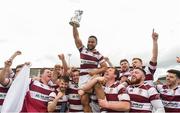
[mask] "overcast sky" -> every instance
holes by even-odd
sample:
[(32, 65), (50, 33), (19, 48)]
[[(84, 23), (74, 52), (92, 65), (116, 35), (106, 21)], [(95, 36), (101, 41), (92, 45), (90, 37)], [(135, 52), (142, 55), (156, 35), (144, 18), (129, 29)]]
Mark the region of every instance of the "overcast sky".
[(126, 58), (131, 62), (132, 57), (139, 57), (143, 59), (145, 64), (150, 61), (152, 50), (152, 40), (151, 35), (153, 27), (159, 34), (159, 38), (158, 42), (159, 44), (158, 69), (156, 74), (160, 74), (165, 73), (167, 69), (172, 68), (180, 69), (180, 64), (177, 64), (175, 60), (176, 56), (180, 56), (180, 0), (1, 0), (0, 3), (0, 67), (3, 67), (5, 60), (10, 57), (12, 53), (18, 50), (22, 51), (22, 55), (17, 57), (13, 63), (13, 67), (26, 61), (32, 61), (32, 67), (51, 67), (55, 64), (60, 62), (58, 59), (57, 54), (64, 53), (67, 61), (69, 61), (68, 54), (72, 54), (70, 61), (71, 66), (79, 66), (80, 61), (79, 58), (79, 53), (75, 46), (72, 34), (72, 28), (69, 24), (70, 19), (74, 14), (74, 10), (79, 9), (84, 11), (80, 25), (79, 31), (83, 44), (87, 46), (87, 40), (88, 36), (93, 35), (97, 36), (98, 40), (97, 50), (105, 56), (107, 56), (115, 66), (119, 66), (119, 59)]

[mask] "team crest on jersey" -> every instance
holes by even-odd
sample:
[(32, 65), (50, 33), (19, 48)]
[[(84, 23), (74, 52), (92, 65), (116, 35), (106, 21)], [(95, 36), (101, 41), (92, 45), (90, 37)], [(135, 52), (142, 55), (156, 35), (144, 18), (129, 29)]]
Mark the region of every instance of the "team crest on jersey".
[(113, 88), (110, 88), (110, 92), (113, 92)]
[(162, 91), (165, 93), (167, 93), (167, 90)]
[(128, 90), (131, 92), (133, 92), (133, 89)]

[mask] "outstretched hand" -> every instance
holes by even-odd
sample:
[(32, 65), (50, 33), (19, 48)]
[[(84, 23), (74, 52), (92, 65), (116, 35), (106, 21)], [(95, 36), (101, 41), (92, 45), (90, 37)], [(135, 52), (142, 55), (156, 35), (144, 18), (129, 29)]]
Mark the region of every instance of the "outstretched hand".
[(58, 56), (60, 60), (64, 60), (64, 54), (59, 54)]

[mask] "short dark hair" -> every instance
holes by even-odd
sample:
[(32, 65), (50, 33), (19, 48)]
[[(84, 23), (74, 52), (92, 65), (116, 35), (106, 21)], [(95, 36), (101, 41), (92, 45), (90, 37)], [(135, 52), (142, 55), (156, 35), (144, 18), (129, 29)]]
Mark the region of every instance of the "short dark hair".
[(119, 78), (119, 70), (115, 67), (108, 67), (114, 69), (114, 74), (116, 75), (115, 80), (118, 80)]
[(144, 76), (146, 76), (146, 74), (145, 70), (139, 67), (137, 67), (132, 70), (137, 69), (138, 69), (143, 72)]
[(25, 64), (20, 64), (16, 66), (15, 70), (19, 69), (17, 68), (22, 68), (24, 65)]
[(171, 69), (166, 72), (176, 74), (176, 77), (180, 79), (180, 71), (179, 70)]
[(51, 69), (49, 68), (43, 67), (45, 68), (41, 68), (40, 70), (40, 74), (43, 74), (46, 69), (49, 70)]
[(97, 44), (97, 40), (98, 41), (96, 36), (92, 35), (88, 37), (90, 38), (94, 38), (96, 41)]
[(126, 62), (129, 63), (127, 59), (121, 59), (120, 61), (120, 65), (122, 62)]
[(67, 83), (68, 81), (69, 83), (69, 76), (61, 76), (61, 77), (57, 79), (62, 80)]
[(139, 60), (142, 64), (142, 59), (136, 57), (132, 59), (132, 61), (135, 60)]

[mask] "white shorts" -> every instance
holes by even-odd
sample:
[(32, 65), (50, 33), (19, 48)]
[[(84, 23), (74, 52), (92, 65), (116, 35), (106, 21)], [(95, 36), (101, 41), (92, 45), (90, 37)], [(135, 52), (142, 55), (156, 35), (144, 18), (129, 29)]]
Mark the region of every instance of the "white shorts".
[(100, 108), (98, 104), (98, 103), (92, 101), (90, 104), (91, 108), (93, 113), (99, 113), (100, 112)]
[(83, 86), (84, 85), (90, 80), (94, 77), (92, 76), (91, 76), (87, 74), (88, 75), (83, 75), (79, 77), (79, 79), (78, 86), (80, 90)]

